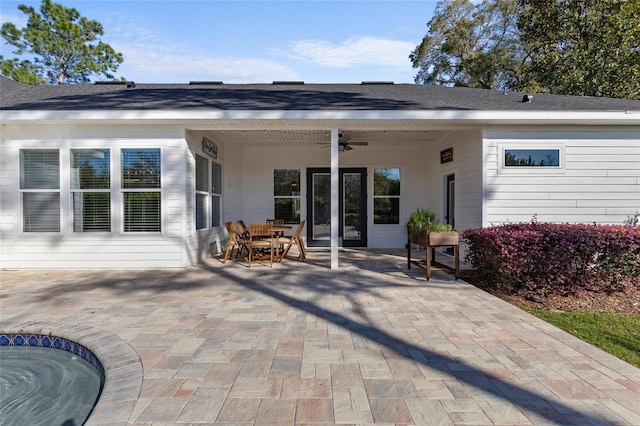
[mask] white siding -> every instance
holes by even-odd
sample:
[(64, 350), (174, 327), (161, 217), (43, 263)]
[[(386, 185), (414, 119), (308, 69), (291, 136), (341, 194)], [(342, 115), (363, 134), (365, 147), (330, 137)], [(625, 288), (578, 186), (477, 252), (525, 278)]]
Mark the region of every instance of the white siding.
[[(482, 226), (482, 144), (480, 131), (473, 130), (455, 134), (446, 140), (430, 145), (428, 154), (428, 177), (425, 183), (426, 204), (421, 206), (435, 212), (442, 222), (446, 211), (445, 201), (445, 180), (447, 175), (455, 174), (455, 226), (459, 231)], [(453, 161), (444, 164), (440, 164), (440, 152), (449, 148), (453, 148)]]
[[(178, 129), (159, 126), (152, 128), (137, 128), (110, 126), (88, 128), (80, 126), (41, 127), (35, 125), (15, 127), (6, 125), (3, 129), (0, 166), (1, 196), (0, 205), (1, 259), (0, 268), (131, 268), (184, 267), (181, 257), (183, 242), (183, 187), (180, 182), (184, 169), (184, 132)], [(69, 189), (69, 150), (73, 148), (110, 148), (112, 153), (112, 220), (112, 231), (103, 233), (73, 233), (71, 226)], [(162, 153), (162, 232), (129, 234), (122, 232), (120, 189), (118, 185), (120, 168), (116, 163), (121, 148), (160, 148)], [(19, 152), (20, 148), (56, 148), (60, 150), (61, 160), (61, 214), (62, 228), (60, 233), (21, 233), (21, 210), (19, 190)]]
[[(225, 246), (227, 237), (224, 225), (224, 213), (220, 226), (196, 230), (195, 219), (195, 153), (223, 165), (223, 175), (226, 168), (223, 163), (224, 151), (224, 145), (218, 141), (208, 136), (218, 147), (218, 156), (215, 160), (202, 151), (202, 132), (188, 131), (187, 136), (188, 145), (183, 154), (181, 160), (185, 171), (181, 174), (186, 208), (184, 209), (185, 219), (183, 234), (185, 235), (184, 266), (192, 265), (204, 259), (221, 252)], [(211, 207), (209, 198), (208, 213), (208, 224), (211, 219)], [(226, 195), (223, 188), (223, 200)]]
[[(569, 129), (561, 131), (486, 131), (484, 145), (486, 160), (486, 201), (484, 225), (529, 221), (535, 216), (540, 222), (577, 223), (608, 223), (621, 224), (629, 216), (640, 211), (640, 133), (616, 129), (592, 131), (587, 129)], [(564, 150), (565, 165), (555, 172), (541, 168), (533, 170), (518, 170), (514, 174), (500, 168), (501, 147), (505, 146), (527, 148), (559, 146)]]

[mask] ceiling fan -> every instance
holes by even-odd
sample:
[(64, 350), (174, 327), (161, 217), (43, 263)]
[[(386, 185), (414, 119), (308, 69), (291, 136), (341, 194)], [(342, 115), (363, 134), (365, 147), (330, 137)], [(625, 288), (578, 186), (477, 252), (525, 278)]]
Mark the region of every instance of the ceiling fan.
[[(353, 146), (367, 146), (369, 142), (359, 141), (349, 141), (344, 138), (342, 133), (340, 133), (339, 136), (339, 151), (342, 152), (349, 151), (353, 149)], [(318, 144), (326, 145), (330, 145), (330, 142), (319, 142)]]

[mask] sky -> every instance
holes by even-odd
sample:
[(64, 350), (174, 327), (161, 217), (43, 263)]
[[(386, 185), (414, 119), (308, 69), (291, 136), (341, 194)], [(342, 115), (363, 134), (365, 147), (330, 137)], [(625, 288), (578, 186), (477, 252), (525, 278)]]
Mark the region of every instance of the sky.
[[(204, 80), (222, 81), (226, 83), (269, 83), (273, 81), (303, 81), (307, 83), (359, 83), (363, 81), (393, 81), (397, 83), (413, 83), (417, 70), (412, 68), (409, 56), (427, 33), (427, 24), (436, 6), (437, 0), (390, 1), (376, 0), (290, 0), (286, 1), (212, 0), (74, 0), (53, 0), (57, 3), (77, 9), (83, 17), (101, 22), (105, 31), (101, 39), (125, 57), (115, 76), (139, 83), (185, 83)], [(20, 29), (26, 25), (26, 17), (16, 6), (23, 4), (39, 9), (41, 1), (27, 1), (1, 0), (0, 5), (0, 22), (12, 22)], [(13, 47), (1, 39), (0, 51), (5, 58), (13, 57)]]

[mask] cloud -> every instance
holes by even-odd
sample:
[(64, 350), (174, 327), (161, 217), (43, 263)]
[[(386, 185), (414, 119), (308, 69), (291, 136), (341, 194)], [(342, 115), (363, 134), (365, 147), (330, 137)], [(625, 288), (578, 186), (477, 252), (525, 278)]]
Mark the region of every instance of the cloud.
[(249, 57), (222, 57), (211, 54), (198, 46), (170, 41), (154, 26), (120, 18), (110, 29), (110, 43), (115, 50), (123, 54), (124, 62), (119, 68), (117, 75), (141, 83), (184, 83), (196, 80), (215, 80), (227, 83), (263, 82), (281, 79), (297, 79), (298, 75), (287, 66), (271, 60)]
[(12, 23), (19, 29), (24, 28), (28, 22), (27, 17), (24, 13), (16, 9), (15, 11), (9, 11), (11, 12), (4, 11), (0, 11), (0, 25), (6, 23)]
[(195, 80), (215, 80), (227, 83), (263, 82), (281, 79), (289, 79), (294, 80), (298, 78), (297, 74), (284, 65), (271, 61), (254, 58), (220, 58), (203, 55), (195, 55), (188, 52), (184, 53), (162, 51), (155, 49), (121, 46), (120, 50), (126, 59), (119, 69), (118, 74), (132, 80), (132, 75), (142, 83), (184, 83)]
[(408, 56), (415, 47), (414, 43), (398, 40), (391, 40), (367, 36), (354, 36), (338, 44), (322, 40), (303, 40), (294, 42), (288, 51), (274, 51), (274, 53), (286, 56), (297, 61), (310, 62), (322, 67), (341, 69), (369, 65), (389, 67), (406, 68), (408, 63)]

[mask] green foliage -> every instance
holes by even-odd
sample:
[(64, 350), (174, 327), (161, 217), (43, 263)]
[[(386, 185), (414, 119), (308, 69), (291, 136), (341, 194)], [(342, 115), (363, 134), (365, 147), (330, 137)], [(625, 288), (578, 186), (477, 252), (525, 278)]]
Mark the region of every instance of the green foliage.
[(43, 0), (39, 12), (23, 3), (17, 7), (27, 16), (27, 26), (20, 30), (12, 23), (3, 23), (0, 33), (7, 43), (15, 47), (14, 55), (33, 57), (33, 63), (26, 59), (19, 62), (15, 59), (0, 59), (0, 64), (3, 74), (23, 83), (40, 83), (44, 81), (53, 84), (88, 82), (93, 75), (102, 75), (110, 79), (115, 78), (112, 74), (123, 61), (123, 56), (98, 38), (103, 35), (103, 28), (99, 22), (82, 17), (76, 9), (65, 7), (50, 0)]
[(521, 40), (531, 56), (522, 78), (520, 89), (543, 91), (568, 95), (575, 95), (640, 99), (640, 0), (565, 0), (559, 1), (537, 0), (521, 0), (519, 26)]
[(428, 23), (429, 31), (410, 56), (414, 68), (420, 69), (415, 79), (416, 83), (471, 87), (489, 89), (502, 89), (511, 87), (520, 71), (524, 56), (518, 37), (517, 26), (517, 0), (486, 0), (476, 6), (471, 0), (462, 0), (444, 1), (440, 0), (437, 5), (433, 17)]
[(640, 315), (628, 315), (585, 312), (555, 312), (539, 310), (534, 310), (530, 312), (548, 322), (574, 335), (635, 366), (640, 368)]
[(7, 76), (20, 83), (31, 85), (43, 85), (48, 83), (38, 75), (36, 66), (27, 60), (18, 61), (17, 59), (11, 59), (5, 60), (1, 54), (0, 57), (0, 74)]
[(570, 95), (640, 99), (640, 0), (483, 0), (479, 3), (468, 0), (439, 0), (432, 18), (428, 23), (429, 31), (410, 56), (414, 68), (419, 69), (415, 79), (416, 83), (463, 86), (491, 89), (502, 89)]
[(447, 224), (441, 224), (438, 220), (436, 214), (430, 210), (419, 207), (410, 215), (407, 225), (409, 230), (410, 238), (414, 239), (425, 231), (432, 232), (438, 232), (451, 231), (452, 229), (451, 225)]

